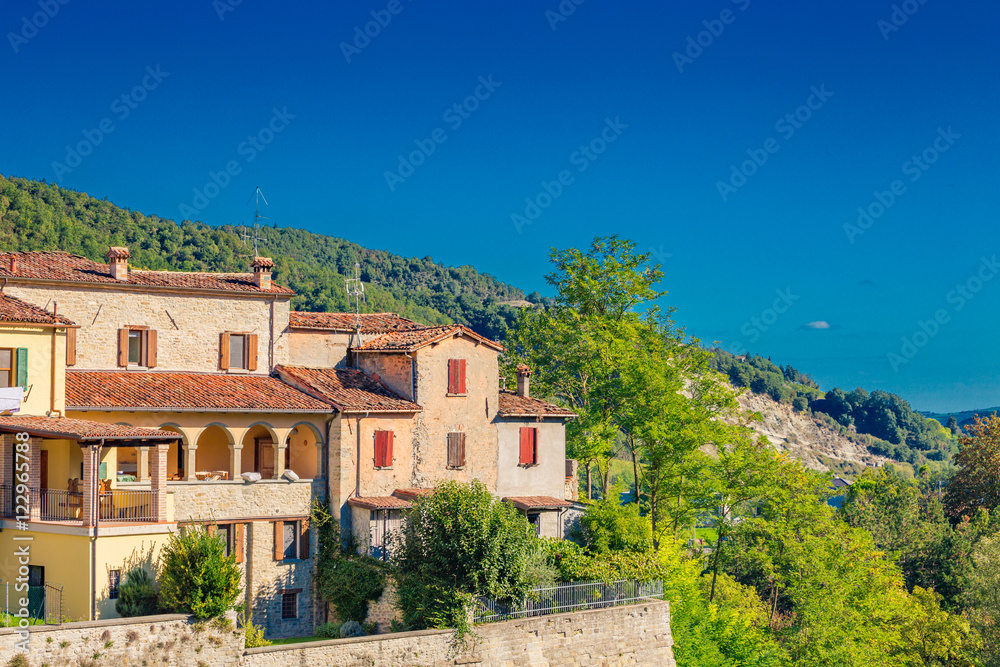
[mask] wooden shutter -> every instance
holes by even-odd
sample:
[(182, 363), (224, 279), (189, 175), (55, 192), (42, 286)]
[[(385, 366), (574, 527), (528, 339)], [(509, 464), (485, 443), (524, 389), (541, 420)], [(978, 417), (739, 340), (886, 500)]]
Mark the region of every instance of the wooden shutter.
[(68, 327), (66, 331), (66, 366), (72, 366), (76, 364), (76, 338), (77, 328)]
[(284, 553), (283, 542), (283, 521), (274, 521), (274, 559), (282, 562)]
[(522, 465), (534, 465), (537, 461), (537, 429), (530, 427), (520, 427), (520, 434), (519, 463)]
[(386, 434), (386, 467), (392, 466), (393, 460), (393, 455), (394, 431), (387, 431)]
[(392, 465), (394, 432), (390, 431), (376, 431), (374, 435), (374, 463), (375, 467), (389, 467)]
[(246, 343), (246, 367), (248, 371), (253, 371), (257, 370), (258, 338), (260, 337), (256, 334), (250, 334), (245, 337)]
[(458, 360), (450, 359), (448, 362), (448, 394), (457, 394), (459, 385), (458, 380)]
[(466, 394), (466, 360), (461, 358), (458, 362), (458, 389), (457, 393), (462, 394)]
[(128, 363), (129, 330), (127, 328), (118, 330), (118, 367), (127, 367)]
[(16, 371), (17, 385), (24, 389), (27, 389), (28, 364), (28, 348), (18, 348), (16, 352)]
[(220, 353), (221, 351), (220, 360), (220, 370), (229, 370), (230, 357), (229, 353), (230, 345), (230, 333), (221, 333)]
[(145, 331), (146, 341), (146, 366), (149, 368), (154, 368), (157, 363), (157, 332), (154, 330)]
[(217, 534), (217, 525), (213, 524), (210, 524), (206, 526), (206, 530), (207, 534), (212, 535), (214, 535), (213, 536)]
[(465, 433), (461, 432), (448, 433), (447, 439), (448, 451), (448, 466), (453, 467), (461, 467), (465, 465)]
[(245, 524), (240, 523), (234, 525), (235, 532), (234, 539), (235, 563), (244, 563), (245, 537)]
[(301, 522), (301, 527), (299, 547), (299, 559), (307, 559), (310, 555), (310, 532), (308, 519), (303, 519)]

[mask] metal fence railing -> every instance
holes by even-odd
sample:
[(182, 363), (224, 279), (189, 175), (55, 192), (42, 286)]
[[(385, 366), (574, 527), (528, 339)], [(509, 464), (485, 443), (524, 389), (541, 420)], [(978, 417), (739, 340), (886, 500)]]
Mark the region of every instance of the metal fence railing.
[(31, 507), (39, 507), (39, 518), (44, 521), (75, 521), (82, 520), (83, 493), (64, 490), (46, 489), (31, 489), (30, 498)]
[(108, 522), (140, 522), (153, 521), (154, 509), (159, 491), (153, 490), (125, 489), (115, 489), (100, 494), (100, 520)]
[(46, 583), (42, 585), (29, 585), (27, 589), (27, 598), (24, 592), (15, 590), (16, 582), (0, 582), (0, 627), (13, 627), (19, 625), (22, 611), (20, 606), (22, 597), (27, 600), (27, 611), (30, 624), (58, 624), (65, 621), (63, 602), (63, 586)]
[(633, 603), (653, 598), (662, 600), (664, 589), (662, 580), (643, 582), (632, 580), (624, 580), (609, 583), (599, 581), (573, 582), (532, 590), (524, 600), (511, 604), (502, 603), (483, 597), (477, 598), (474, 610), (474, 624), (559, 613), (576, 610), (596, 609)]
[[(100, 493), (100, 522), (149, 522), (154, 520), (153, 514), (159, 492), (155, 490), (129, 489), (115, 489)], [(72, 522), (82, 522), (83, 492), (65, 490), (30, 488), (28, 495), (30, 508), (29, 516), (33, 516), (37, 510), (37, 518), (43, 521)], [(13, 488), (9, 485), (0, 485), (0, 517), (9, 518), (16, 516), (17, 510), (13, 502)]]

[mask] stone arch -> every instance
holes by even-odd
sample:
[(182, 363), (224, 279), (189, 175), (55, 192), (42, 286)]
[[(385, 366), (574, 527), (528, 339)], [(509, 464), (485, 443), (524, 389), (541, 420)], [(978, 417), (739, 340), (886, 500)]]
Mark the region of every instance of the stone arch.
[(241, 472), (259, 472), (265, 480), (273, 476), (274, 457), (274, 449), (281, 441), (273, 426), (263, 421), (259, 421), (247, 426), (242, 438), (241, 465)]
[[(181, 436), (181, 442), (179, 445), (176, 441), (169, 443), (167, 458), (167, 473), (168, 479), (180, 474), (185, 468), (184, 462), (187, 448), (190, 443), (190, 439), (188, 434), (183, 427), (175, 423), (164, 423), (157, 428), (177, 433)], [(148, 478), (148, 471), (143, 471), (144, 476)]]
[(200, 432), (197, 439), (195, 460), (196, 470), (185, 470), (189, 479), (193, 479), (192, 474), (200, 471), (213, 472), (228, 472), (230, 467), (230, 445), (234, 443), (233, 435), (226, 425), (219, 423), (212, 423), (205, 426)]
[(321, 431), (313, 424), (304, 420), (294, 425), (290, 430), (286, 442), (288, 467), (304, 479), (314, 479), (322, 476), (322, 461), (323, 437)]

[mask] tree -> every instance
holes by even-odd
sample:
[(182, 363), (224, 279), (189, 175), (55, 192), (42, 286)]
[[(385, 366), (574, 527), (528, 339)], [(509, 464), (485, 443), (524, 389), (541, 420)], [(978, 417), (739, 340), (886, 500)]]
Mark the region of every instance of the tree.
[(603, 554), (613, 551), (628, 551), (640, 553), (648, 551), (652, 546), (652, 533), (648, 518), (640, 516), (638, 504), (621, 505), (613, 493), (612, 497), (595, 502), (588, 507), (580, 519), (580, 537), (584, 547), (594, 552)]
[(1000, 484), (996, 484), (1000, 476), (1000, 417), (995, 414), (984, 418), (976, 415), (974, 423), (967, 428), (968, 435), (960, 436), (961, 448), (955, 458), (955, 462), (960, 468), (949, 484), (946, 491), (945, 502), (949, 514), (955, 518), (963, 515), (970, 516), (980, 507), (992, 510), (1000, 505)]
[(189, 613), (199, 618), (208, 618), (220, 615), (233, 608), (241, 592), (241, 573), (235, 562), (235, 552), (226, 557), (222, 541), (204, 528), (187, 528), (171, 536), (160, 555), (160, 596), (164, 607), (178, 613)]
[(153, 579), (145, 569), (135, 568), (126, 572), (124, 580), (119, 587), (119, 596), (115, 603), (115, 610), (122, 617), (129, 617), (146, 616), (155, 614), (158, 608), (158, 596)]
[(972, 665), (973, 653), (979, 645), (978, 636), (972, 632), (969, 622), (961, 616), (952, 615), (941, 609), (940, 603), (942, 598), (941, 594), (917, 586), (913, 589), (909, 613), (901, 628), (902, 652), (914, 659), (915, 664), (931, 667), (941, 665)]
[(951, 415), (948, 420), (946, 428), (950, 430), (953, 435), (960, 435), (961, 429), (955, 416)]

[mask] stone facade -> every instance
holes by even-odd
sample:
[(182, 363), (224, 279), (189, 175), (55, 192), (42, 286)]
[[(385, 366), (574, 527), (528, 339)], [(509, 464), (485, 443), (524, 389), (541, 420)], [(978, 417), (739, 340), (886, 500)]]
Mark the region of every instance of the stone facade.
[[(254, 623), (265, 628), (265, 635), (269, 637), (281, 637), (311, 635), (315, 626), (314, 575), (315, 556), (318, 543), (316, 530), (309, 530), (310, 544), (309, 557), (301, 560), (275, 560), (275, 536), (274, 523), (267, 521), (253, 521), (248, 526), (247, 541), (246, 594), (253, 610)], [(282, 612), (283, 592), (294, 592), (297, 596), (297, 606), (295, 618), (285, 619)]]
[(220, 333), (227, 331), (259, 334), (257, 373), (268, 374), (274, 365), (288, 363), (288, 339), (289, 297), (235, 292), (224, 294), (195, 296), (166, 289), (143, 289), (134, 287), (89, 285), (52, 287), (39, 285), (9, 284), (4, 292), (33, 304), (58, 303), (58, 313), (81, 325), (77, 335), (77, 369), (117, 369), (118, 329), (130, 326), (146, 326), (158, 332), (157, 370), (218, 372), (220, 364)]
[[(29, 626), (29, 650), (23, 654), (29, 667), (76, 667), (84, 665), (118, 665), (122, 667), (145, 665), (162, 665), (166, 667), (236, 667), (242, 663), (243, 633), (235, 628), (235, 613), (230, 612), (223, 622), (197, 622), (191, 617), (176, 614), (109, 621), (89, 621), (47, 626)], [(20, 651), (15, 647), (20, 638), (16, 630), (3, 627), (0, 631), (0, 664), (8, 664)]]
[(438, 666), (475, 664), (483, 667), (544, 666), (615, 667), (629, 665), (672, 667), (676, 664), (673, 655), (668, 602), (651, 601), (643, 604), (553, 615), (477, 626), (475, 630), (479, 639), (468, 653), (456, 655), (451, 648), (454, 631), (433, 630), (251, 649), (245, 651), (243, 663), (246, 667), (282, 667), (293, 664), (303, 667), (351, 667)]
[(352, 334), (333, 332), (322, 332), (307, 330), (293, 330), (289, 336), (289, 365), (322, 368), (346, 367), (346, 362), (348, 345)]
[(308, 515), (313, 498), (321, 498), (323, 494), (323, 483), (306, 481), (290, 482), (286, 480), (262, 480), (251, 484), (240, 480), (227, 482), (169, 482), (166, 489), (174, 497), (175, 521), (197, 521), (227, 520)]

